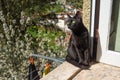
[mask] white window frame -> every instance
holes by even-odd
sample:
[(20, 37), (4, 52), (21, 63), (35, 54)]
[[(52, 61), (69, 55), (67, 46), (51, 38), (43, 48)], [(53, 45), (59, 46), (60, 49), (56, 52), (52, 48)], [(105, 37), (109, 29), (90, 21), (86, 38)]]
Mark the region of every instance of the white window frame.
[(113, 0), (100, 0), (100, 8), (99, 23), (99, 27), (98, 31), (99, 35), (98, 41), (97, 52), (97, 61), (112, 65), (120, 67), (120, 53), (118, 52), (113, 51), (109, 50), (108, 49), (109, 39), (110, 25), (111, 21), (112, 7)]

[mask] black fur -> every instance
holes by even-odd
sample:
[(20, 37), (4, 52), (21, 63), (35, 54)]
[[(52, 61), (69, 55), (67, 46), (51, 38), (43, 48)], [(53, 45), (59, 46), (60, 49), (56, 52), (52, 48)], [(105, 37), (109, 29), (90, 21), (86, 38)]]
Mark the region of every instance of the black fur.
[(68, 19), (69, 25), (68, 23), (68, 28), (71, 29), (72, 33), (69, 43), (68, 50), (67, 48), (67, 53), (68, 53), (66, 57), (66, 61), (67, 61), (79, 67), (84, 69), (89, 68), (90, 58), (91, 57), (90, 54), (90, 49), (89, 45), (90, 47), (89, 34), (87, 28), (85, 27), (82, 21), (82, 20), (79, 10), (74, 17), (70, 17), (69, 15), (69, 21)]

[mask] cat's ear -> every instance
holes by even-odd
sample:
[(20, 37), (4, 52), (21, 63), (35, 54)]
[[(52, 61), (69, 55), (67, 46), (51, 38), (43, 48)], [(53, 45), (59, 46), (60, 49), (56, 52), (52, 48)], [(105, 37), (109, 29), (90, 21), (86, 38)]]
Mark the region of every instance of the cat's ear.
[(82, 18), (82, 12), (81, 11), (77, 11), (74, 17), (76, 19)]

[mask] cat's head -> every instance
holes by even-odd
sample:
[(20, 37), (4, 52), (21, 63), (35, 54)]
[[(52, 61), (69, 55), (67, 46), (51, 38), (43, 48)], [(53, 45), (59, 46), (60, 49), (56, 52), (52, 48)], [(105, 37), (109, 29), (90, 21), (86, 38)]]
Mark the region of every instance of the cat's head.
[(71, 29), (74, 33), (74, 31), (78, 31), (82, 28), (80, 27), (83, 27), (82, 16), (81, 14), (83, 14), (79, 11), (77, 11), (75, 15), (76, 16), (71, 17), (68, 13), (67, 16), (68, 14), (68, 20), (66, 22), (67, 25), (69, 29)]

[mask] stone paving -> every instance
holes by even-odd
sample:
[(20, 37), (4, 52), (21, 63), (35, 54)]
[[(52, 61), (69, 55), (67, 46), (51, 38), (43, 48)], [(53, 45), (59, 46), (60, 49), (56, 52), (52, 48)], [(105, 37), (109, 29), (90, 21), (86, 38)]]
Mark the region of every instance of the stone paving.
[(93, 65), (92, 65), (90, 69), (91, 70), (83, 70), (75, 76), (72, 80), (120, 80), (120, 67), (117, 67), (105, 64), (101, 63), (97, 63)]
[(96, 63), (91, 66), (89, 70), (83, 70), (65, 61), (66, 62), (64, 62), (59, 66), (44, 77), (40, 80), (120, 80), (120, 67), (117, 67), (101, 63)]

